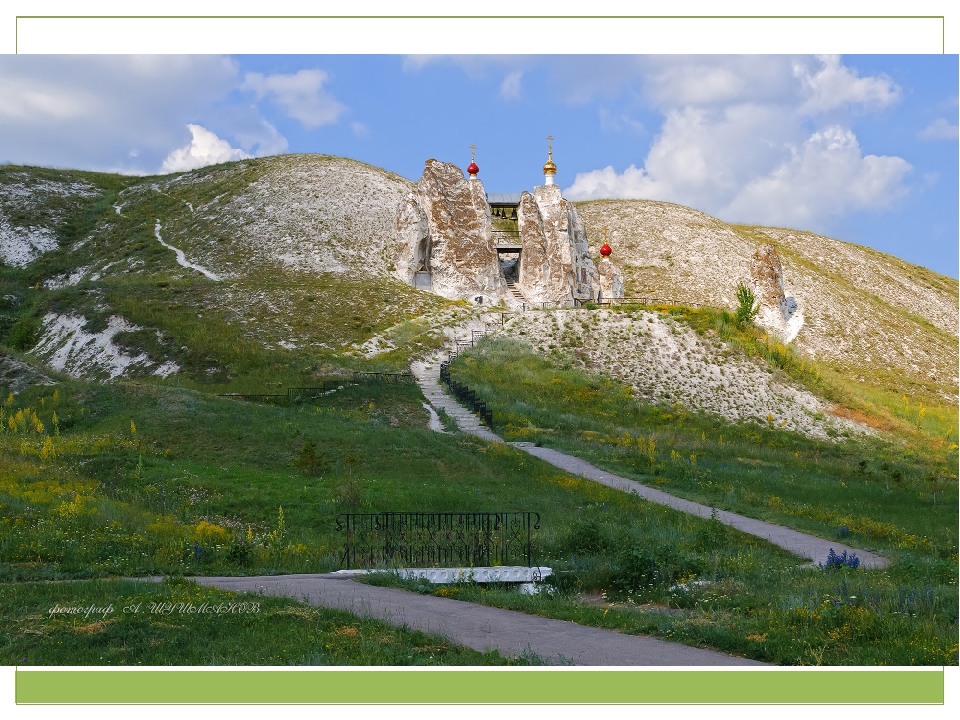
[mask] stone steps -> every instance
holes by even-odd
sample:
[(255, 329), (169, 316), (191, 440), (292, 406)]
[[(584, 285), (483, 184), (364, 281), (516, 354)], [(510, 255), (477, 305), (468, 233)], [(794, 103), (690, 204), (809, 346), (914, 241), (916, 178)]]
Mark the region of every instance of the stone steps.
[(526, 299), (517, 287), (513, 281), (508, 280), (506, 283), (508, 289), (511, 293), (515, 299), (521, 302), (526, 302)]
[(438, 410), (442, 409), (456, 421), (458, 428), (462, 431), (493, 442), (502, 442), (502, 439), (481, 423), (478, 417), (445, 393), (439, 381), (440, 360), (435, 358), (421, 363), (416, 363), (412, 366), (412, 370), (423, 393), (430, 404)]

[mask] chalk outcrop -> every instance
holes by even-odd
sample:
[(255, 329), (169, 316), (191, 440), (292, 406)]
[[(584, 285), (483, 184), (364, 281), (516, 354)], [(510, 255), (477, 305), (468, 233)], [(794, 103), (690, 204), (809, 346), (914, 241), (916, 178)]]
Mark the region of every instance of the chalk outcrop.
[(431, 159), (427, 161), (415, 193), (402, 200), (397, 211), (397, 246), (394, 259), (395, 273), (400, 279), (452, 299), (476, 299), (481, 297), (488, 301), (500, 299), (506, 286), (493, 242), (490, 210), (482, 183), (479, 179), (466, 179), (461, 169), (455, 165)]
[(619, 267), (608, 258), (604, 258), (597, 264), (597, 284), (599, 287), (599, 293), (595, 299), (602, 300), (619, 299), (624, 297), (624, 284), (622, 272)]
[[(533, 194), (522, 192), (518, 212), (518, 227), (522, 249), (519, 287), (522, 293), (532, 301), (565, 304), (578, 300), (596, 299), (601, 294), (606, 299), (623, 297), (622, 276), (613, 264), (608, 262), (610, 274), (606, 288), (601, 286), (601, 280), (591, 256), (583, 222), (576, 208), (561, 196), (560, 188), (554, 184), (535, 187)], [(619, 276), (619, 284), (613, 280)]]
[(783, 271), (781, 262), (775, 246), (771, 243), (762, 243), (753, 255), (751, 267), (751, 276), (759, 303), (759, 311), (756, 318), (757, 323), (787, 344), (795, 339), (804, 321), (803, 314), (799, 312), (796, 300), (785, 294)]
[[(520, 253), (505, 247), (502, 263), (493, 239), (491, 212), (481, 180), (466, 177), (457, 165), (429, 159), (415, 190), (398, 203), (396, 217), (396, 244), (393, 254), (394, 275), (407, 283), (451, 299), (466, 299), (482, 303), (503, 301), (512, 305), (522, 300), (572, 306), (576, 300), (614, 299), (623, 297), (623, 275), (613, 262), (605, 261), (603, 275), (599, 274), (591, 255), (582, 218), (574, 205), (563, 198), (557, 185), (542, 185), (521, 194), (516, 214)], [(516, 278), (515, 288), (522, 298), (508, 290), (505, 272)]]
[(411, 193), (398, 205), (396, 222), (398, 243), (394, 251), (394, 271), (397, 277), (411, 285), (431, 289), (430, 261), (431, 257), (430, 236), (427, 218), (415, 194)]

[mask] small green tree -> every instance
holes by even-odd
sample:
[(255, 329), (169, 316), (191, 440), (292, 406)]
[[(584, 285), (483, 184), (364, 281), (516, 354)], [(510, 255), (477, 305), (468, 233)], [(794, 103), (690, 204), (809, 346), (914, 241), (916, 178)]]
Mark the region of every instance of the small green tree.
[(754, 307), (756, 303), (756, 296), (742, 281), (738, 283), (736, 291), (736, 297), (738, 301), (738, 306), (735, 315), (737, 324), (741, 326), (752, 321), (759, 311), (759, 307)]
[(28, 350), (37, 344), (37, 323), (29, 318), (24, 317), (13, 324), (8, 333), (7, 342), (13, 349), (22, 351)]

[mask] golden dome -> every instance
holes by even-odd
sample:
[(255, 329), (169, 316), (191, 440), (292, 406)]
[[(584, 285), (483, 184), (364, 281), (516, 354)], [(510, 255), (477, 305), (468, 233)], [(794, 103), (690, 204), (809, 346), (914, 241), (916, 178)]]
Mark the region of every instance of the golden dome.
[(557, 171), (557, 167), (552, 160), (552, 150), (548, 156), (548, 161), (544, 164), (543, 169), (543, 173), (546, 175), (555, 175)]

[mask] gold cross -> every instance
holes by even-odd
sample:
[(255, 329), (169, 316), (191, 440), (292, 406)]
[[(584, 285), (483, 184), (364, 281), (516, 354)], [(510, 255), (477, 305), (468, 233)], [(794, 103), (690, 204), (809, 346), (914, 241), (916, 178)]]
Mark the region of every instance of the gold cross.
[(476, 148), (475, 144), (471, 144), (470, 146), (471, 152), (471, 162), (474, 163), (475, 161), (475, 152)]
[(547, 136), (548, 142), (548, 151), (551, 156), (552, 154), (552, 142), (553, 138), (551, 134)]
[(604, 243), (607, 243), (607, 235), (608, 227), (606, 226), (603, 227), (604, 237)]

